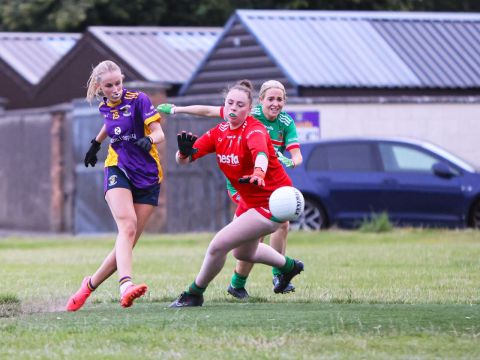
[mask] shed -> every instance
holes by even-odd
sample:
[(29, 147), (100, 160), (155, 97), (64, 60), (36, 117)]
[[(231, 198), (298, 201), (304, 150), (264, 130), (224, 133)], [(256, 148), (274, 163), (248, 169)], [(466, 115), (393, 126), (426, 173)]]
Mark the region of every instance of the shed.
[(32, 33), (10, 32), (2, 32), (0, 35), (0, 96), (6, 99), (5, 107), (10, 108), (15, 108), (30, 107), (33, 102), (34, 90), (48, 71), (53, 68), (58, 61), (71, 49), (80, 38), (81, 34), (69, 33)]
[(118, 27), (93, 26), (87, 29), (80, 40), (43, 79), (35, 91), (36, 106), (42, 106), (69, 101), (75, 98), (84, 97), (86, 92), (86, 83), (93, 67), (100, 62), (107, 59), (112, 60), (120, 66), (128, 81), (148, 83), (150, 88), (156, 84), (161, 88), (168, 89), (168, 94), (176, 94), (181, 85), (189, 79), (191, 75), (205, 55), (212, 46), (220, 33), (221, 28), (183, 27), (144, 27), (138, 26)]
[(218, 93), (226, 83), (243, 77), (250, 77), (258, 84), (274, 77), (288, 86), (290, 96), (354, 95), (447, 94), (477, 94), (480, 87), (480, 14), (383, 12), (264, 10), (238, 10), (229, 20), (217, 42), (192, 77), (182, 88), (180, 94), (187, 95)]
[(312, 122), (302, 121), (305, 116), (314, 118), (313, 126), (317, 127), (316, 136), (308, 138), (374, 135), (406, 136), (431, 141), (448, 149), (480, 166), (480, 151), (472, 134), (480, 133), (480, 124), (477, 120), (480, 115), (480, 13), (452, 13), (340, 11), (256, 10), (237, 10), (228, 21), (218, 40), (189, 80), (181, 89), (182, 102), (220, 101), (220, 93), (227, 85), (243, 78), (251, 79), (257, 90), (265, 80), (276, 79), (284, 83), (289, 97), (286, 108), (299, 122), (296, 127), (312, 126)]

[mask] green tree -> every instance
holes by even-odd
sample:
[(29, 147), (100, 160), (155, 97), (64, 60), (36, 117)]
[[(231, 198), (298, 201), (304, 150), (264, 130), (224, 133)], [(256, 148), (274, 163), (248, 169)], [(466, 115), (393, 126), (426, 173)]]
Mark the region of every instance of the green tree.
[(109, 0), (84, 0), (80, 2), (75, 0), (0, 0), (0, 29), (4, 31), (8, 30), (13, 31), (83, 31), (88, 25), (157, 25), (161, 22), (167, 11), (166, 1), (160, 0), (141, 0), (133, 1)]
[(138, 0), (132, 1), (110, 0), (0, 0), (0, 31), (72, 31), (81, 32), (89, 25), (148, 25), (171, 26), (223, 26), (236, 9), (299, 9), (322, 10), (385, 10), (408, 11), (480, 11), (480, 1), (476, 0), (324, 0), (203, 0), (199, 1), (183, 0)]

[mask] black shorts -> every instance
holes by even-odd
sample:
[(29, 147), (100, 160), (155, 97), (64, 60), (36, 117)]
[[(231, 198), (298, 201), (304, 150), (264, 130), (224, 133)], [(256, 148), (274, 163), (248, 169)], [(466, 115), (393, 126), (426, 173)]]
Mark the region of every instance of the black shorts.
[(134, 203), (154, 205), (152, 206), (158, 206), (159, 195), (160, 191), (160, 183), (154, 185), (148, 188), (138, 188), (134, 186), (123, 171), (119, 167), (115, 166), (105, 167), (104, 186), (104, 195), (109, 190), (115, 188), (123, 188), (128, 189), (131, 191)]

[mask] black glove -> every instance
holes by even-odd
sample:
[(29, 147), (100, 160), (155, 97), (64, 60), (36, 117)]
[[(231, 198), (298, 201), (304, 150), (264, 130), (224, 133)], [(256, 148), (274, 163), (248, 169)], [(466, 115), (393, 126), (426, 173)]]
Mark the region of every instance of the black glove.
[(138, 146), (144, 150), (144, 151), (148, 152), (151, 150), (153, 142), (152, 138), (149, 136), (145, 136), (135, 141), (134, 144)]
[(95, 138), (91, 140), (91, 145), (85, 156), (84, 163), (86, 168), (90, 164), (93, 168), (97, 162), (97, 158), (96, 154), (97, 154), (101, 147), (101, 143), (97, 142)]
[(184, 131), (183, 130), (181, 134), (177, 134), (177, 138), (178, 148), (181, 155), (182, 156), (186, 158), (194, 154), (199, 150), (192, 147), (197, 139), (197, 136), (189, 132), (188, 134)]

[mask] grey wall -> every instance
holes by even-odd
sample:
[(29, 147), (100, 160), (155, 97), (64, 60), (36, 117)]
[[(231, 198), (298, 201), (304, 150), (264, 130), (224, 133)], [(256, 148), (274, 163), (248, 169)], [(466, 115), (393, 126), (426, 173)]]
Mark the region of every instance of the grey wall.
[(27, 111), (5, 111), (0, 118), (0, 228), (7, 229), (41, 231), (68, 231), (71, 226), (68, 214), (72, 199), (66, 190), (73, 180), (67, 164), (71, 153), (69, 147), (64, 148), (64, 139), (68, 137), (68, 130), (65, 125), (67, 120), (65, 115), (68, 111), (69, 106), (57, 106), (41, 109), (34, 109)]

